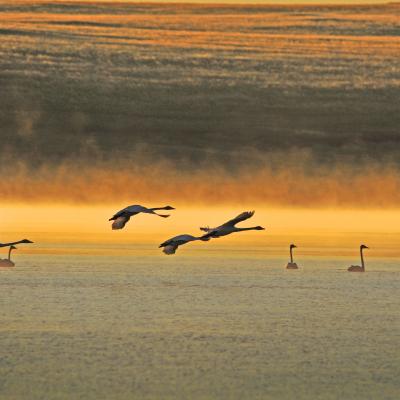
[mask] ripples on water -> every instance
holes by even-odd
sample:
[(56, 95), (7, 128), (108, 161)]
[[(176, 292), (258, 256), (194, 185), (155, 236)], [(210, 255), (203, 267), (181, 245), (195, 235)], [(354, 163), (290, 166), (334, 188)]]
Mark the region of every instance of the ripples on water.
[(371, 260), (366, 274), (350, 274), (344, 270), (353, 259), (306, 258), (297, 260), (302, 267), (299, 271), (284, 271), (285, 259), (254, 257), (159, 257), (61, 256), (18, 255), (16, 269), (0, 270), (1, 325), (0, 392), (5, 399), (80, 398), (91, 399), (220, 398), (285, 399), (398, 398), (400, 356), (398, 344), (400, 329), (398, 314), (400, 277), (397, 260)]

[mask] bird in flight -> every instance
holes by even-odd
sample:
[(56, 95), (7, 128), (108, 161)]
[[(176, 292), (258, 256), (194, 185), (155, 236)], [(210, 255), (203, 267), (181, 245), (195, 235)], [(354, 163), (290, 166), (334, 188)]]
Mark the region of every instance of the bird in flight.
[(240, 214), (234, 218), (219, 226), (215, 228), (205, 227), (199, 228), (206, 233), (202, 238), (217, 238), (228, 235), (232, 233), (237, 232), (253, 230), (265, 230), (265, 228), (260, 226), (250, 227), (244, 228), (236, 227), (236, 223), (237, 224), (250, 218), (254, 215), (255, 211), (247, 211)]
[(161, 244), (160, 244), (159, 248), (163, 248), (163, 252), (168, 255), (175, 254), (176, 251), (178, 247), (192, 241), (200, 240), (204, 241), (208, 241), (210, 239), (203, 236), (201, 237), (195, 237), (191, 235), (187, 234), (182, 234), (169, 239)]
[(122, 229), (130, 219), (131, 217), (136, 215), (140, 213), (154, 214), (164, 218), (171, 216), (168, 214), (159, 214), (154, 211), (161, 210), (174, 210), (175, 208), (168, 206), (163, 207), (147, 208), (143, 206), (139, 205), (131, 205), (119, 211), (110, 218), (109, 221), (114, 221), (112, 224), (112, 230)]

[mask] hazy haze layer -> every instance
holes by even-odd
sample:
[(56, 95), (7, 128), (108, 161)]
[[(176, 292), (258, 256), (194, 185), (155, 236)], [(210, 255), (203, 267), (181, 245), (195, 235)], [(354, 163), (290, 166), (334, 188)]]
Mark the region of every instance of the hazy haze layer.
[(111, 201), (124, 198), (169, 198), (172, 193), (185, 200), (196, 193), (195, 201), (205, 202), (214, 193), (217, 202), (236, 200), (245, 193), (247, 199), (274, 205), (395, 206), (399, 203), (399, 159), (400, 7), (395, 5), (377, 6), (224, 6), (73, 3), (18, 3), (0, 1), (0, 124), (2, 181), (0, 187), (6, 201)]

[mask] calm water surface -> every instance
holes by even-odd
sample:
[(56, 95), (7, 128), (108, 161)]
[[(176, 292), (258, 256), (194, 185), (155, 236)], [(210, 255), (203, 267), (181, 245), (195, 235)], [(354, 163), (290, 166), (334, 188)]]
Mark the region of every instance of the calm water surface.
[(349, 274), (344, 270), (354, 259), (303, 258), (301, 271), (286, 271), (283, 267), (286, 260), (275, 258), (264, 259), (253, 255), (238, 257), (204, 257), (181, 255), (175, 257), (56, 256), (15, 255), (18, 267), (0, 271), (0, 399), (218, 399), (398, 399), (400, 392), (399, 308), (400, 269), (398, 259), (369, 259), (369, 271), (364, 274)]

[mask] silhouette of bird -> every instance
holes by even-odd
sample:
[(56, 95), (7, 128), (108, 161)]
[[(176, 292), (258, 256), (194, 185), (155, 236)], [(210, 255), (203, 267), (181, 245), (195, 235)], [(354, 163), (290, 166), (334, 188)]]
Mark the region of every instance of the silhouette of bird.
[(363, 254), (363, 250), (365, 249), (369, 249), (370, 248), (362, 244), (360, 247), (361, 266), (355, 265), (350, 266), (348, 269), (349, 272), (365, 272), (365, 266)]
[(201, 237), (195, 237), (191, 235), (187, 234), (181, 234), (183, 235), (179, 235), (167, 240), (158, 246), (160, 247), (158, 248), (163, 248), (163, 252), (168, 255), (175, 254), (176, 251), (178, 247), (187, 243), (198, 240), (207, 241), (210, 239), (203, 236)]
[(168, 206), (163, 207), (147, 208), (143, 206), (139, 205), (131, 205), (119, 211), (110, 218), (109, 221), (114, 221), (112, 224), (112, 230), (122, 229), (125, 225), (130, 219), (132, 217), (140, 213), (154, 214), (160, 217), (166, 218), (170, 216), (169, 214), (159, 214), (154, 211), (161, 210), (174, 210), (175, 208)]
[(287, 265), (286, 268), (289, 269), (298, 269), (298, 267), (297, 263), (293, 262), (293, 254), (292, 252), (294, 248), (297, 248), (297, 246), (293, 244), (291, 244), (290, 247), (290, 261)]
[(215, 228), (203, 227), (199, 228), (203, 231), (208, 233), (202, 237), (207, 238), (217, 238), (228, 235), (232, 233), (237, 232), (253, 230), (265, 230), (265, 228), (258, 226), (253, 227), (241, 228), (234, 226), (238, 223), (246, 220), (250, 218), (254, 215), (255, 211), (248, 211), (240, 214), (236, 217), (221, 225)]

